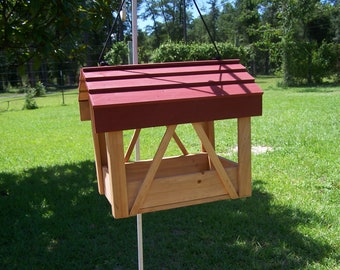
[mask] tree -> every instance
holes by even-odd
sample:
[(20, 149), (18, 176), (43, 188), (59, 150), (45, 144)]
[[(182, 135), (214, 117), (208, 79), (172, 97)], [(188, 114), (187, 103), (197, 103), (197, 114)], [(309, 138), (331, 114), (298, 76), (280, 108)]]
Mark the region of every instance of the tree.
[(228, 2), (223, 4), (223, 8), (221, 12), (217, 22), (219, 31), (220, 40), (223, 41), (227, 41), (231, 42), (236, 45), (239, 45), (239, 39), (237, 31), (236, 22), (235, 18), (237, 17), (236, 13), (236, 9), (234, 7), (231, 3)]
[[(211, 42), (208, 32), (208, 30), (211, 36), (214, 41), (220, 41), (220, 38), (218, 34), (219, 32), (218, 19), (220, 15), (219, 7), (218, 5), (218, 1), (216, 0), (209, 0), (208, 3), (210, 6), (209, 10), (210, 10), (207, 14), (203, 15), (201, 11), (203, 19), (200, 17), (195, 18), (192, 22), (189, 31), (189, 39), (190, 41), (201, 42)], [(205, 21), (206, 25), (205, 27), (204, 23)]]
[[(51, 64), (57, 66), (48, 69), (59, 71), (64, 69), (66, 65), (76, 66), (85, 61), (92, 65), (94, 63), (93, 56), (98, 56), (100, 52), (99, 48), (107, 35), (112, 19), (112, 10), (118, 4), (107, 0), (89, 1), (85, 0), (81, 1), (76, 0), (62, 1), (48, 1), (2, 0), (0, 4), (1, 11), (0, 16), (0, 22), (3, 27), (0, 32), (0, 51), (7, 67), (18, 68), (28, 73), (31, 86), (35, 86), (36, 75), (42, 66), (47, 65), (47, 59)], [(96, 55), (91, 52), (97, 51)]]
[(280, 1), (281, 6), (282, 48), (282, 64), (284, 84), (289, 85), (296, 82), (296, 79), (305, 80), (309, 83), (315, 82), (319, 82), (320, 78), (318, 69), (321, 68), (313, 59), (313, 55), (319, 50), (323, 42), (330, 42), (335, 33), (330, 33), (331, 23), (330, 12), (327, 12), (328, 8), (332, 9), (335, 7), (325, 1), (321, 2), (317, 0), (309, 0), (299, 1), (290, 0), (288, 1)]
[[(311, 83), (317, 80), (318, 75), (316, 73), (317, 66), (313, 59), (313, 56), (324, 41), (329, 42), (334, 34), (330, 32), (331, 26), (330, 17), (327, 6), (331, 4), (314, 0), (303, 0), (305, 1), (289, 0), (286, 1), (280, 0), (273, 1), (263, 1), (262, 6), (262, 21), (261, 30), (263, 34), (258, 42), (258, 47), (268, 48), (268, 52), (274, 53), (276, 63), (281, 63), (283, 78), (283, 84), (288, 85), (304, 81)], [(277, 52), (282, 52), (279, 58)]]
[(142, 15), (143, 19), (152, 19), (153, 25), (149, 27), (148, 31), (150, 36), (154, 40), (153, 44), (154, 48), (159, 47), (162, 42), (165, 42), (170, 40), (175, 42), (182, 41), (186, 39), (186, 26), (190, 23), (192, 16), (187, 10), (192, 4), (192, 0), (152, 0), (144, 2), (145, 11)]

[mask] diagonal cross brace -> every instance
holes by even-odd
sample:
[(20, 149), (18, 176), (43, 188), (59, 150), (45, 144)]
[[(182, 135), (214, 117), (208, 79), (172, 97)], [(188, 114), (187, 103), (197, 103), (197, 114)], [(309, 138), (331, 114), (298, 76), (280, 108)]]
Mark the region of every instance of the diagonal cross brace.
[(153, 180), (156, 174), (163, 157), (177, 126), (178, 125), (171, 125), (167, 127), (166, 131), (161, 141), (157, 151), (151, 164), (142, 184), (142, 185), (139, 190), (138, 194), (132, 207), (130, 213), (130, 215), (136, 215), (138, 212), (143, 203), (146, 196), (151, 186)]
[(218, 157), (207, 135), (202, 126), (202, 123), (192, 123), (192, 124), (206, 151), (211, 160), (211, 161), (214, 166), (223, 186), (232, 199), (235, 199), (239, 197), (236, 191), (234, 186), (231, 181), (223, 166)]

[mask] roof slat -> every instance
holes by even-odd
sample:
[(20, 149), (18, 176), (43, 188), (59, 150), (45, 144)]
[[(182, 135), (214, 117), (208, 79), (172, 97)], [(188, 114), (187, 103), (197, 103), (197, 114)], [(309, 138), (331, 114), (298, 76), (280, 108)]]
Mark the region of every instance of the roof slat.
[(210, 85), (219, 85), (239, 83), (250, 83), (254, 82), (254, 78), (247, 72), (236, 72), (232, 73), (224, 73), (204, 74), (186, 75), (178, 74), (173, 76), (145, 77), (141, 78), (121, 79), (113, 80), (91, 81), (86, 82), (87, 87), (90, 94), (131, 91), (153, 90), (158, 90), (185, 87), (190, 87)]

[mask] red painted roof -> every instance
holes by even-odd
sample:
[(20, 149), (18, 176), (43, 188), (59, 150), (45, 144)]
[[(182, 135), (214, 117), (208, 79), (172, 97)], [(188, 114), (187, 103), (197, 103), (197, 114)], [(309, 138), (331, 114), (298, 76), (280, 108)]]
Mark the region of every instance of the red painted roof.
[(80, 101), (88, 100), (93, 113), (96, 131), (101, 132), (164, 125), (215, 120), (220, 119), (262, 115), (262, 90), (255, 84), (255, 80), (237, 60), (213, 60), (211, 61), (201, 61), (170, 63), (97, 67), (89, 68), (83, 68), (80, 75), (79, 96)]

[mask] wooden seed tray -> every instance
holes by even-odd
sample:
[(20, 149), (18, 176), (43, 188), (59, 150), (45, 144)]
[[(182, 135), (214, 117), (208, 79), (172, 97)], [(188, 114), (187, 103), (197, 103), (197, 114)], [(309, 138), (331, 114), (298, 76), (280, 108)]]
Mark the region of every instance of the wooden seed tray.
[[(201, 153), (184, 156), (172, 157), (164, 158), (155, 177), (141, 208), (139, 213), (144, 213), (180, 207), (216, 201), (230, 198), (229, 194), (226, 193), (216, 172), (209, 164), (209, 156), (205, 153)], [(131, 162), (125, 164), (126, 173), (129, 211), (131, 209), (152, 160)], [(220, 160), (226, 172), (234, 185), (237, 186), (237, 170), (238, 166), (235, 162), (219, 157)], [(105, 165), (103, 168), (105, 195), (113, 206), (112, 193), (108, 169)]]

